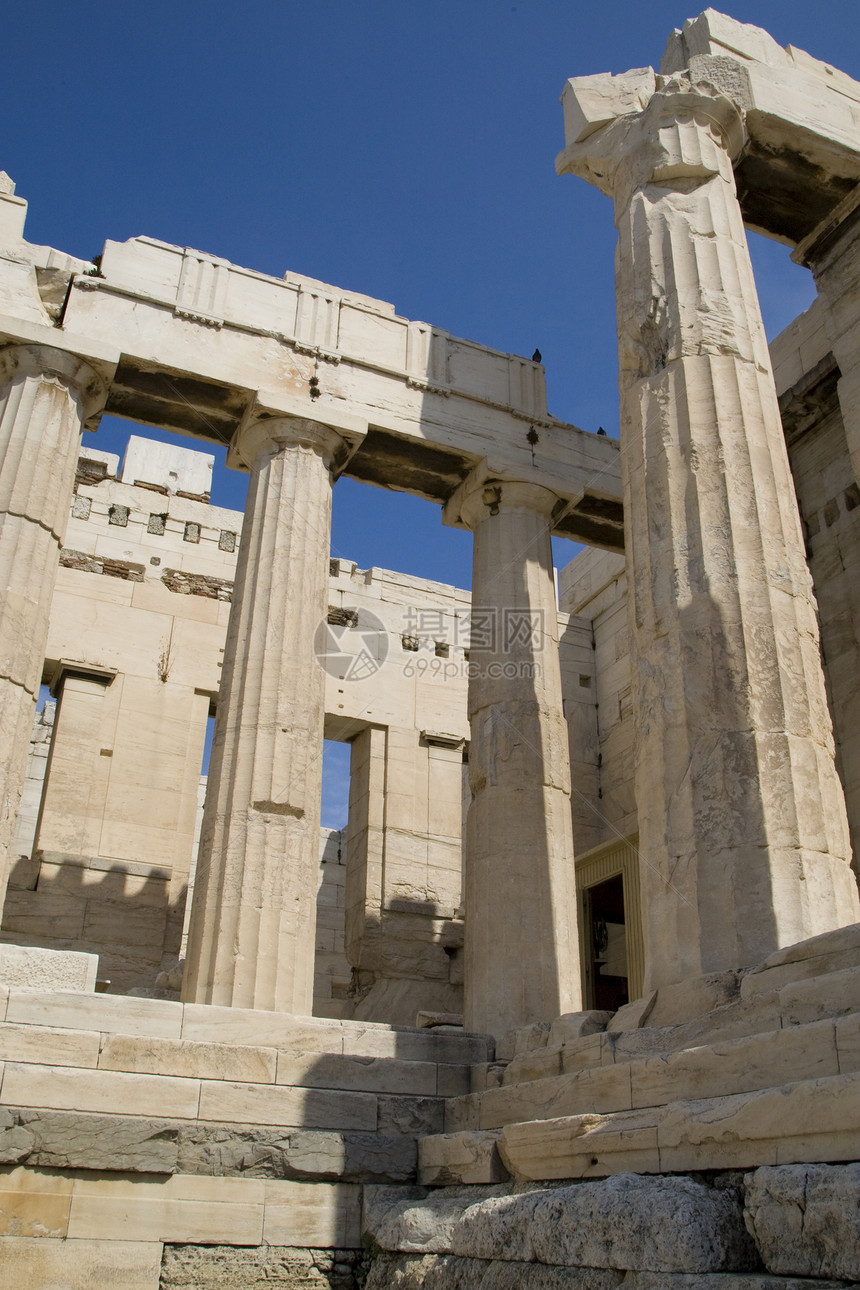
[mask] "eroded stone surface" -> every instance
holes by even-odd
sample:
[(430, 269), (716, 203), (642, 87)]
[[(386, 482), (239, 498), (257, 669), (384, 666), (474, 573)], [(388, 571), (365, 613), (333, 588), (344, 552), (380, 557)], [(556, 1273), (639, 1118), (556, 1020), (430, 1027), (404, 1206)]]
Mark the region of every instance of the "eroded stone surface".
[(221, 1246), (167, 1245), (163, 1249), (160, 1290), (267, 1290), (273, 1286), (289, 1290), (357, 1290), (367, 1258), (362, 1252), (354, 1250), (318, 1250), (271, 1246), (240, 1248)]
[(746, 1221), (768, 1270), (775, 1273), (819, 1277), (860, 1279), (860, 1163), (832, 1166), (808, 1164), (758, 1169), (746, 1179)]

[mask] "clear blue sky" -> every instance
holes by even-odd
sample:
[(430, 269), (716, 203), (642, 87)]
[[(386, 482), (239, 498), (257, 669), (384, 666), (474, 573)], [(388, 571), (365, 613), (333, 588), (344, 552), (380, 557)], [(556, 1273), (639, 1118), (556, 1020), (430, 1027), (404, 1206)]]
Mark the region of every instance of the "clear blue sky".
[[(0, 163), (30, 203), (27, 237), (89, 259), (107, 241), (143, 234), (201, 249), (275, 276), (288, 269), (391, 301), (398, 311), (507, 352), (544, 354), (551, 412), (584, 428), (618, 433), (613, 285), (614, 232), (610, 203), (580, 180), (556, 178), (552, 161), (563, 143), (559, 95), (566, 77), (658, 63), (670, 30), (701, 10), (680, 0), (621, 0), (601, 5), (562, 0), (251, 0), (226, 6), (197, 0), (151, 0), (145, 6), (108, 0), (49, 0), (36, 6), (14, 5), (3, 15), (5, 141)], [(336, 488), (333, 549), (344, 557), (465, 585), (470, 581), (470, 537), (441, 527), (437, 507), (342, 480)], [(735, 0), (726, 10), (860, 78), (860, 7), (857, 0)], [(754, 255), (769, 334), (774, 334), (812, 299), (811, 279), (788, 261), (786, 249), (754, 237)], [(214, 501), (241, 506), (243, 480), (219, 474)], [(95, 443), (111, 451), (129, 427), (106, 422)], [(563, 564), (574, 549), (561, 540), (555, 558)]]

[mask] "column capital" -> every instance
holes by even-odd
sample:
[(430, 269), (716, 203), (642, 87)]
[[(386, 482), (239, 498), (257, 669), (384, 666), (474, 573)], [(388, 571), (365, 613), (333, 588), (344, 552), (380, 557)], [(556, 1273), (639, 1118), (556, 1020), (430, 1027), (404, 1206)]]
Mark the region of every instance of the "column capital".
[(247, 418), (235, 435), (231, 447), (232, 464), (244, 465), (251, 470), (264, 459), (275, 455), (287, 447), (306, 448), (318, 453), (330, 470), (342, 467), (351, 452), (350, 444), (339, 431), (329, 425), (303, 417), (262, 412)]
[(12, 344), (0, 348), (0, 391), (17, 380), (35, 378), (67, 388), (80, 405), (83, 429), (95, 430), (108, 397), (108, 386), (102, 375), (86, 361), (67, 351), (47, 345)]
[(614, 199), (617, 209), (625, 209), (635, 191), (649, 184), (688, 189), (717, 176), (733, 183), (732, 162), (741, 152), (747, 137), (742, 107), (708, 80), (685, 71), (669, 77), (657, 77), (649, 67), (616, 76), (605, 74), (568, 80), (563, 96), (567, 146), (556, 160), (557, 173), (578, 175)]
[(465, 527), (473, 531), (485, 518), (499, 514), (501, 510), (525, 509), (544, 515), (549, 522), (555, 508), (564, 504), (563, 499), (549, 488), (526, 481), (504, 477), (493, 472), (491, 463), (484, 460), (475, 467), (451, 496), (443, 509), (443, 523), (453, 527)]

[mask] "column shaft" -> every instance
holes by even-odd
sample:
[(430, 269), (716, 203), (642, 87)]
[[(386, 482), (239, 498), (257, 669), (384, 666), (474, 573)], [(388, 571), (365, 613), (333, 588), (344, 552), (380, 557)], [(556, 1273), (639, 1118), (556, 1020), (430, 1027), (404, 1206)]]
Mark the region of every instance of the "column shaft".
[(30, 737), (41, 675), (60, 545), (64, 536), (83, 426), (99, 413), (106, 393), (101, 377), (86, 363), (62, 351), (44, 347), (11, 346), (0, 351), (0, 587), (3, 591), (0, 618), (0, 903), (5, 892), (16, 813), (23, 785)]
[(227, 641), (191, 917), (183, 995), (189, 1001), (283, 1010), (310, 1016), (312, 1008), (324, 707), (324, 673), (314, 657), (314, 633), (326, 616), (332, 485), (329, 464), (340, 439), (324, 426), (285, 418), (257, 423), (264, 441), (254, 457)]
[(647, 950), (647, 986), (653, 987), (692, 975), (754, 964), (775, 949), (857, 919), (857, 891), (851, 872), (843, 794), (836, 772), (819, 648), (816, 611), (767, 349), (729, 155), (706, 93), (697, 101), (670, 90), (653, 98), (651, 129), (640, 136), (639, 176), (615, 196), (618, 230), (617, 282), (622, 408), (622, 436), (636, 727), (635, 768)]
[(558, 621), (552, 565), (549, 514), (558, 498), (536, 486), (495, 482), (477, 489), (462, 515), (474, 532), (469, 704), (471, 731), (469, 770), (471, 797), (466, 829), (465, 880), (465, 1016), (467, 1029), (498, 1034), (581, 1007), (567, 729), (563, 713), (558, 646)]

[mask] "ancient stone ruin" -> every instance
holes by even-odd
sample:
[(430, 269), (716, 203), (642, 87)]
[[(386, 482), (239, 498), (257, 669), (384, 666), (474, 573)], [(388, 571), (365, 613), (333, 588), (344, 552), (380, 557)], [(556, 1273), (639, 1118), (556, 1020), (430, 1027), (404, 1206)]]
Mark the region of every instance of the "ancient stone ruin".
[[(0, 1284), (33, 1288), (439, 1290), (793, 1290), (860, 1285), (860, 905), (853, 861), (860, 839), (860, 85), (809, 55), (709, 9), (672, 34), (660, 67), (568, 81), (558, 170), (597, 185), (615, 204), (621, 442), (564, 424), (547, 413), (543, 367), (397, 315), (391, 305), (288, 273), (281, 280), (144, 237), (107, 245), (95, 265), (24, 240), (25, 202), (0, 181), (0, 860), (5, 901), (0, 939)], [(341, 475), (425, 497), (474, 538), (472, 592), (329, 558), (332, 491)], [(817, 282), (816, 303), (767, 348), (744, 226), (786, 242)], [(124, 460), (81, 444), (104, 412), (222, 446), (251, 482), (245, 515), (210, 504), (211, 454), (132, 438)], [(351, 745), (349, 822), (342, 832), (319, 829), (323, 736)], [(554, 580), (549, 538), (557, 533), (587, 546)], [(206, 783), (199, 774), (211, 717), (215, 739)]]

